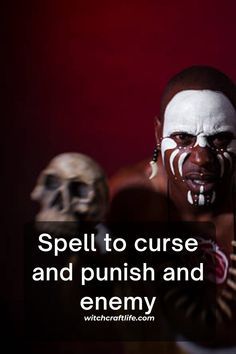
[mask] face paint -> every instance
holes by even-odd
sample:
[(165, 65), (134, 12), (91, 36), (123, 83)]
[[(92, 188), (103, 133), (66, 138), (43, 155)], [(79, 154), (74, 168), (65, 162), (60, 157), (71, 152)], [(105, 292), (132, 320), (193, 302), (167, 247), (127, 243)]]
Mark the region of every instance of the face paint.
[(167, 105), (164, 116), (163, 137), (169, 137), (174, 132), (187, 132), (195, 136), (202, 134), (208, 136), (221, 132), (227, 131), (232, 132), (236, 137), (236, 113), (234, 108), (230, 101), (223, 93), (209, 90), (186, 90), (177, 93)]
[(182, 177), (183, 173), (183, 164), (186, 158), (189, 154), (190, 153), (185, 152), (181, 154), (178, 161), (178, 170), (181, 177)]
[(195, 144), (194, 147), (197, 146), (204, 147), (209, 146), (209, 145), (206, 138), (203, 134), (199, 134), (198, 136), (197, 134), (197, 139)]
[(178, 149), (175, 149), (172, 153), (170, 157), (170, 167), (173, 174), (174, 175), (175, 175), (174, 166), (174, 160), (177, 155), (178, 155), (179, 151)]
[(217, 154), (217, 156), (220, 166), (220, 177), (222, 177), (224, 173), (224, 160), (222, 156), (223, 155)]
[(223, 155), (229, 162), (230, 165), (230, 169), (232, 169), (232, 159), (229, 153), (228, 152), (224, 152)]
[(174, 177), (175, 183), (182, 183), (185, 187), (186, 198), (189, 203), (196, 206), (201, 206), (213, 204), (216, 199), (216, 192), (219, 182), (223, 180), (226, 174), (233, 171), (233, 158), (236, 153), (236, 112), (233, 106), (229, 100), (223, 93), (209, 90), (186, 90), (178, 93), (174, 96), (167, 106), (164, 114), (163, 137), (161, 143), (162, 160), (166, 167), (167, 171)]
[(190, 204), (193, 204), (193, 199), (190, 191), (188, 191), (187, 195), (187, 199)]
[(177, 146), (176, 142), (172, 139), (170, 138), (166, 138), (163, 140), (162, 141), (161, 147), (162, 159), (164, 163), (164, 159), (165, 151), (168, 150), (176, 148)]

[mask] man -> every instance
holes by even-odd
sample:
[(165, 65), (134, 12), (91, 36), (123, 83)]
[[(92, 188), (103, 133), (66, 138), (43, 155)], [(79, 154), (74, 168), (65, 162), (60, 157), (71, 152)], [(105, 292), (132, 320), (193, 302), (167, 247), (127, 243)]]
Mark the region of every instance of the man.
[(156, 146), (150, 166), (145, 162), (121, 171), (111, 179), (110, 183), (112, 198), (110, 220), (159, 221), (197, 221), (212, 221), (216, 228), (216, 243), (214, 247), (216, 259), (220, 259), (221, 269), (220, 274), (216, 275), (216, 285), (224, 288), (224, 296), (228, 293), (228, 298), (220, 297), (218, 303), (219, 317), (224, 319), (225, 314), (231, 321), (234, 315), (232, 308), (228, 305), (227, 300), (235, 296), (236, 289), (235, 274), (234, 262), (236, 258), (234, 253), (235, 241), (235, 202), (234, 179), (236, 148), (236, 88), (233, 82), (221, 72), (211, 67), (199, 66), (194, 66), (179, 73), (170, 80), (162, 96), (160, 114), (156, 121)]
[[(124, 169), (110, 179), (110, 186), (112, 198), (111, 219), (158, 220), (213, 221), (217, 228), (218, 241), (228, 254), (232, 249), (231, 242), (233, 238), (234, 216), (233, 179), (236, 149), (236, 87), (224, 74), (213, 68), (197, 66), (185, 70), (178, 74), (168, 83), (162, 98), (160, 115), (156, 121), (156, 130), (157, 148), (154, 154), (158, 156), (156, 163), (158, 167), (157, 175), (153, 176), (146, 161), (130, 168)], [(225, 239), (224, 234), (231, 235)], [(151, 166), (156, 162), (152, 161)]]

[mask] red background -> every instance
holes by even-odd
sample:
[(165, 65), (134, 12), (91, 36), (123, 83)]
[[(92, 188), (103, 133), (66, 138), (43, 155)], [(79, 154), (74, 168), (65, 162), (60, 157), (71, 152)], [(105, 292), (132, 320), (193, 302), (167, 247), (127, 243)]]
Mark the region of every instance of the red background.
[[(3, 192), (6, 198), (5, 206), (7, 227), (3, 235), (3, 263), (9, 274), (17, 274), (21, 251), (19, 235), (9, 227), (9, 222), (15, 225), (15, 229), (33, 216), (35, 211), (32, 206), (29, 196), (39, 172), (55, 154), (67, 151), (77, 151), (90, 155), (103, 166), (109, 176), (122, 166), (133, 163), (152, 155), (154, 145), (153, 118), (158, 113), (160, 94), (168, 79), (179, 70), (195, 64), (205, 64), (214, 66), (222, 70), (232, 78), (236, 80), (236, 22), (235, 18), (236, 8), (235, 0), (220, 1), (204, 0), (148, 0), (116, 0), (110, 1), (98, 0), (56, 1), (7, 2), (4, 13), (5, 36), (6, 48), (4, 52), (6, 59), (4, 69), (5, 115), (8, 125), (8, 132), (2, 136), (6, 154), (3, 171), (6, 177)], [(21, 286), (7, 276), (6, 287), (8, 296)]]
[(32, 187), (31, 181), (54, 155), (66, 151), (78, 151), (90, 155), (103, 165), (109, 175), (121, 166), (135, 162), (152, 154), (154, 144), (153, 123), (154, 116), (158, 113), (160, 93), (169, 78), (178, 71), (193, 64), (206, 64), (215, 66), (236, 79), (236, 52), (235, 45), (236, 27), (235, 14), (236, 6), (233, 0), (223, 2), (209, 1), (161, 1), (129, 1), (80, 0), (72, 2), (62, 1), (33, 1), (27, 5), (23, 2), (13, 5), (9, 5), (7, 18), (8, 66), (6, 74), (6, 83), (11, 92), (9, 99), (9, 116), (13, 121), (11, 125), (11, 138), (7, 145), (8, 152), (12, 153), (20, 166), (24, 165), (25, 185)]

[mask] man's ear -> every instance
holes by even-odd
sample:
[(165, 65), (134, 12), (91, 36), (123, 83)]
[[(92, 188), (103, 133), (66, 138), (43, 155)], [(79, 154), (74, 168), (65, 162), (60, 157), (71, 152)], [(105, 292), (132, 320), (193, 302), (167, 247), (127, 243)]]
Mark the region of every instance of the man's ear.
[(162, 131), (162, 126), (160, 118), (156, 116), (155, 119), (155, 123), (154, 121), (155, 127), (155, 134), (157, 145), (160, 145), (161, 141)]

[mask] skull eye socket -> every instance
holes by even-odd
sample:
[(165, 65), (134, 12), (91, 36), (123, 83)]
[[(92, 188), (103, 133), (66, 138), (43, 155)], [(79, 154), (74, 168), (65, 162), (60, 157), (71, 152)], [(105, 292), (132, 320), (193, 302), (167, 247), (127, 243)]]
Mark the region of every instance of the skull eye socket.
[(45, 188), (49, 190), (55, 190), (60, 186), (60, 182), (59, 178), (53, 175), (47, 175), (45, 178), (44, 185), (45, 183)]
[(90, 186), (85, 183), (81, 182), (72, 182), (69, 187), (71, 196), (82, 198), (87, 198), (90, 190)]

